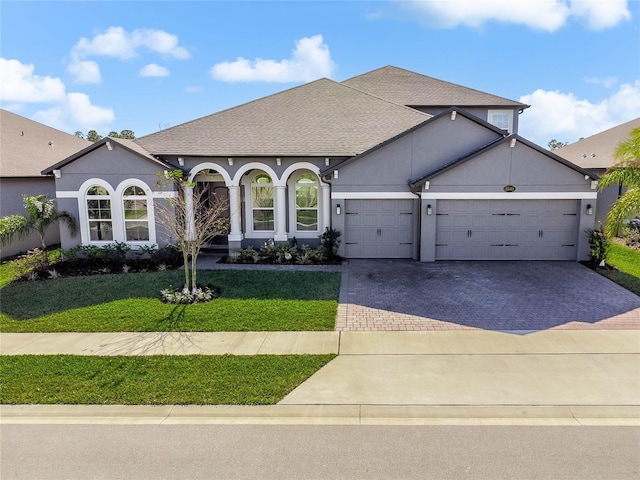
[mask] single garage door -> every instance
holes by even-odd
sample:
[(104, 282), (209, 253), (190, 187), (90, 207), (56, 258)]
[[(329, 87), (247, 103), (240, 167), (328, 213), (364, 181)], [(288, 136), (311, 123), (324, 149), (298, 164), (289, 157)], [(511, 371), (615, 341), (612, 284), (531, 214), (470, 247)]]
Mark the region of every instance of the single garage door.
[(574, 200), (442, 200), (437, 203), (436, 234), (436, 260), (576, 260), (578, 232), (578, 202)]
[(411, 258), (413, 253), (413, 212), (414, 200), (347, 200), (345, 207), (345, 234), (344, 238), (345, 254), (346, 258)]

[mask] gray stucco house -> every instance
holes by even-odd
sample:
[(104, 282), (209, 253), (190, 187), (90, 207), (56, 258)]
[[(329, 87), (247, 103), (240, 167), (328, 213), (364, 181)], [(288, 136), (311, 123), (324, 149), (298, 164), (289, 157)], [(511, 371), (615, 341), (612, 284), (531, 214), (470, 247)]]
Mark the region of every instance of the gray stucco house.
[[(43, 170), (43, 174), (54, 174), (59, 207), (78, 215), (82, 244), (101, 244), (117, 240), (137, 245), (170, 242), (155, 223), (155, 206), (175, 193), (155, 187), (157, 171), (181, 168), (203, 189), (229, 201), (230, 232), (221, 242), (230, 250), (271, 240), (314, 244), (327, 226), (342, 231), (341, 255), (348, 258), (413, 258), (422, 260), (582, 260), (588, 257), (588, 238), (583, 232), (594, 225), (597, 176), (517, 135), (518, 117), (528, 105), (389, 66), (340, 82), (321, 79), (131, 141), (106, 138)], [(62, 244), (65, 248), (79, 243), (62, 232)]]
[[(88, 141), (47, 126), (8, 111), (0, 109), (0, 217), (12, 215), (24, 215), (23, 195), (32, 196), (44, 194), (51, 198), (56, 197), (56, 187), (53, 175), (42, 175), (42, 170), (66, 158), (90, 144)], [(2, 259), (40, 246), (40, 239), (36, 233), (31, 236), (3, 247), (0, 252)], [(47, 244), (55, 244), (60, 242), (59, 230), (52, 226), (47, 232)]]

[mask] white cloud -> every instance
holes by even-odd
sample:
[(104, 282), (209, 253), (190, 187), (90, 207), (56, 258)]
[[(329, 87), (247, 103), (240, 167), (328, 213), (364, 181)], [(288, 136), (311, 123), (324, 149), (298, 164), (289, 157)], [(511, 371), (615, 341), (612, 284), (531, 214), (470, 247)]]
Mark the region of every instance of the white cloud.
[(441, 28), (450, 28), (458, 26), (481, 27), (484, 23), (492, 21), (525, 25), (531, 28), (546, 31), (555, 31), (564, 26), (570, 17), (576, 17), (586, 23), (588, 28), (599, 30), (612, 27), (623, 21), (630, 19), (631, 15), (627, 7), (628, 0), (485, 0), (481, 1), (461, 0), (414, 0), (402, 1), (396, 0), (391, 4), (401, 9), (409, 10), (414, 18), (430, 27)]
[(4, 102), (43, 103), (57, 102), (65, 97), (65, 87), (60, 79), (47, 76), (41, 76), (33, 74), (35, 68), (33, 64), (22, 64), (19, 60), (0, 58), (0, 71), (3, 73), (0, 76), (0, 98)]
[(579, 99), (573, 94), (539, 89), (530, 94), (521, 97), (519, 101), (532, 105), (520, 116), (519, 132), (525, 137), (544, 147), (550, 139), (573, 142), (580, 138), (592, 135), (640, 116), (640, 79), (631, 84), (624, 84), (608, 98), (604, 99), (597, 103), (593, 103), (587, 100)]
[(155, 64), (148, 64), (141, 69), (139, 73), (141, 77), (166, 77), (170, 75), (170, 71), (166, 68), (162, 66)]
[(77, 58), (84, 58), (92, 56), (107, 56), (122, 59), (129, 59), (137, 56), (139, 49), (144, 48), (154, 52), (178, 59), (186, 59), (191, 57), (187, 49), (178, 45), (178, 37), (161, 30), (147, 29), (138, 29), (128, 32), (121, 27), (110, 27), (106, 32), (95, 36), (90, 40), (86, 38), (81, 38), (72, 49), (72, 57)]
[(83, 93), (76, 92), (67, 94), (64, 100), (59, 104), (54, 107), (48, 109), (37, 111), (33, 116), (35, 120), (59, 129), (71, 131), (72, 130), (84, 130), (93, 129), (100, 130), (106, 127), (115, 119), (115, 115), (112, 109), (98, 106), (92, 104), (88, 96)]
[(90, 84), (96, 84), (101, 83), (101, 76), (99, 67), (97, 63), (93, 61), (78, 61), (69, 65), (67, 70), (73, 75), (75, 83)]
[(584, 79), (585, 82), (593, 84), (601, 85), (606, 88), (610, 88), (618, 83), (617, 77), (610, 76), (606, 77), (588, 77)]
[[(98, 57), (103, 56), (126, 60), (139, 56), (141, 49), (176, 59), (188, 59), (191, 55), (187, 49), (179, 45), (179, 40), (177, 36), (161, 30), (149, 29), (138, 29), (128, 32), (123, 27), (110, 27), (103, 33), (97, 34), (92, 39), (82, 38), (73, 46), (70, 56), (70, 63), (67, 69), (79, 83), (99, 83), (94, 80), (99, 77), (99, 68), (97, 63), (84, 61), (87, 57)], [(151, 76), (167, 76), (165, 75), (147, 75)], [(85, 64), (94, 64), (90, 66)]]
[(329, 47), (323, 43), (323, 35), (316, 35), (312, 37), (305, 37), (297, 41), (291, 59), (284, 59), (279, 61), (273, 60), (256, 59), (252, 61), (239, 57), (236, 61), (219, 63), (213, 66), (210, 71), (211, 76), (215, 79), (227, 82), (252, 82), (256, 81), (275, 82), (286, 82), (309, 81), (324, 77), (330, 77), (334, 71), (335, 65), (331, 58)]

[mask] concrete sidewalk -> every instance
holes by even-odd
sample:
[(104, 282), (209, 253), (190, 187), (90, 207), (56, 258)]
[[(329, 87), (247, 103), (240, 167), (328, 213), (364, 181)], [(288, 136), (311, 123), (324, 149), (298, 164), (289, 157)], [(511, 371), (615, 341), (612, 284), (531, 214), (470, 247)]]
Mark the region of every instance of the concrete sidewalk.
[(120, 355), (189, 354), (273, 354), (336, 353), (341, 354), (274, 406), (171, 406), (159, 407), (125, 406), (1, 406), (1, 423), (207, 423), (386, 424), (482, 424), (568, 425), (587, 424), (640, 426), (640, 331), (609, 330), (593, 331), (546, 330), (525, 335), (487, 331), (409, 332), (334, 332), (112, 333), (0, 334), (0, 352), (7, 355), (28, 354)]

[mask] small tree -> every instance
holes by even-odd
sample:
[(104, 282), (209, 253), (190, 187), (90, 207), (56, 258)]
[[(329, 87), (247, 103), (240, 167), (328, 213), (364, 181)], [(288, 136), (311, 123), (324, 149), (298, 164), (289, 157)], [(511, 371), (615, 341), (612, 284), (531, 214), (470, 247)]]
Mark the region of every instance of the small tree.
[(57, 211), (55, 207), (56, 199), (50, 199), (45, 195), (39, 195), (37, 196), (23, 196), (25, 209), (27, 214), (24, 218), (24, 222), (15, 222), (15, 228), (5, 231), (1, 237), (0, 242), (4, 245), (12, 242), (16, 237), (21, 238), (25, 238), (33, 231), (37, 232), (40, 238), (43, 255), (43, 265), (48, 267), (48, 257), (46, 241), (45, 240), (46, 232), (51, 224), (57, 221), (61, 221), (66, 224), (72, 236), (76, 235), (77, 229), (77, 225), (75, 220), (67, 211)]
[(551, 151), (553, 151), (568, 145), (568, 143), (566, 142), (559, 141), (555, 139), (553, 139), (548, 142), (548, 146)]
[[(176, 245), (182, 253), (185, 273), (185, 279), (184, 290), (190, 290), (195, 296), (197, 289), (197, 259), (202, 249), (215, 236), (227, 233), (228, 223), (225, 213), (227, 206), (225, 201), (208, 201), (206, 190), (196, 191), (194, 182), (187, 181), (184, 177), (184, 172), (179, 169), (157, 174), (164, 179), (160, 181), (160, 185), (174, 184), (177, 190), (177, 196), (168, 200), (167, 206), (158, 206), (158, 221), (176, 241)], [(189, 269), (189, 259), (192, 263)]]

